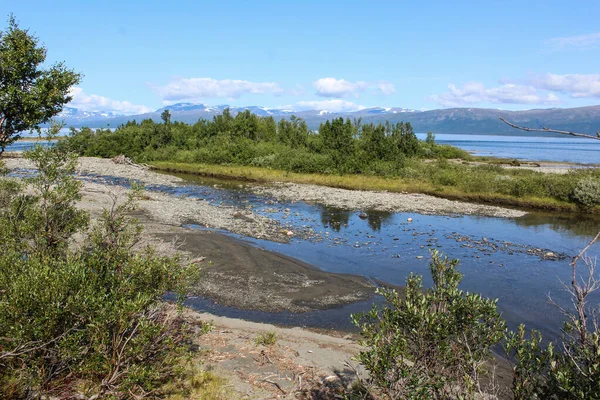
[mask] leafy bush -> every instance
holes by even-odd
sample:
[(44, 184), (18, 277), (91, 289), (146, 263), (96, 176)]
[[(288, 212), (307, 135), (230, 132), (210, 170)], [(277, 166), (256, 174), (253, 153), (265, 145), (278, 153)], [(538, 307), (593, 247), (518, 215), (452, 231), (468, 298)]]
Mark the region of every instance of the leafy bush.
[(127, 217), (135, 208), (135, 191), (125, 202), (117, 202), (93, 227), (89, 226), (87, 214), (75, 207), (81, 184), (73, 178), (76, 159), (61, 146), (43, 149), (39, 146), (25, 155), (37, 166), (38, 174), (26, 182), (28, 190), (12, 180), (0, 180), (0, 239), (3, 244), (0, 250), (0, 397), (13, 399), (49, 396), (69, 397), (82, 390), (103, 397), (121, 398), (144, 395), (159, 388), (177, 374), (174, 366), (182, 352), (186, 329), (176, 311), (160, 302), (162, 295), (170, 289), (181, 293), (193, 274), (175, 258), (158, 256), (149, 248), (132, 250), (139, 240), (140, 229)]
[(406, 282), (406, 293), (404, 298), (394, 290), (382, 289), (378, 291), (390, 304), (382, 308), (374, 307), (369, 313), (352, 316), (353, 321), (361, 330), (361, 344), (367, 348), (355, 357), (370, 371), (370, 380), (377, 389), (392, 399), (406, 398), (431, 399), (470, 398), (481, 389), (479, 385), (480, 374), (484, 373), (484, 363), (492, 358), (490, 349), (502, 339), (505, 325), (496, 308), (496, 301), (463, 291), (458, 288), (462, 275), (457, 271), (458, 260), (443, 259), (437, 251), (432, 251), (431, 273), (434, 285), (431, 289), (423, 290), (422, 277), (411, 275)]
[[(561, 310), (567, 318), (563, 328), (562, 341), (557, 345), (550, 343), (544, 346), (541, 334), (533, 330), (527, 338), (525, 328), (522, 324), (516, 332), (508, 332), (504, 351), (514, 360), (512, 389), (515, 400), (523, 400), (535, 398), (544, 399), (600, 399), (600, 334), (595, 307), (589, 307), (587, 297), (600, 288), (600, 281), (595, 274), (596, 261), (584, 256), (582, 258), (588, 268), (589, 277), (581, 280), (574, 278), (567, 289), (572, 296), (575, 311)], [(571, 264), (575, 278), (577, 258)]]
[(589, 177), (585, 177), (578, 182), (577, 185), (573, 191), (573, 197), (576, 202), (581, 205), (585, 207), (592, 207), (596, 205), (600, 205), (600, 179), (596, 178)]

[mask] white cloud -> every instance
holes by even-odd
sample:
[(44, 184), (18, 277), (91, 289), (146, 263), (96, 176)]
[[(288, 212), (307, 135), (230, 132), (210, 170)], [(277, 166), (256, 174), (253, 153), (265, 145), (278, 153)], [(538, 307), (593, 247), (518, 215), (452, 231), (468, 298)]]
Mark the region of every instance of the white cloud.
[(553, 48), (557, 50), (572, 49), (578, 49), (583, 50), (592, 49), (600, 47), (600, 32), (583, 35), (554, 38), (547, 41), (546, 44)]
[(160, 96), (163, 101), (174, 101), (205, 98), (238, 98), (245, 94), (272, 94), (279, 95), (284, 91), (277, 83), (271, 82), (254, 82), (243, 80), (234, 80), (230, 79), (218, 80), (210, 78), (179, 78), (163, 86), (150, 86)]
[(323, 97), (343, 98), (348, 97), (358, 97), (359, 93), (372, 89), (376, 92), (386, 95), (394, 94), (395, 90), (395, 86), (391, 83), (386, 81), (381, 81), (377, 83), (362, 81), (351, 82), (344, 79), (338, 79), (330, 77), (319, 79), (312, 83), (316, 90), (316, 94)]
[(348, 101), (337, 99), (333, 99), (329, 100), (305, 101), (298, 102), (294, 105), (283, 107), (292, 109), (296, 111), (315, 110), (321, 110), (331, 112), (340, 112), (357, 111), (366, 108), (366, 107)]
[(539, 94), (535, 87), (529, 85), (505, 84), (501, 86), (493, 88), (486, 88), (482, 83), (476, 82), (470, 82), (459, 88), (453, 84), (448, 85), (449, 91), (441, 94), (430, 96), (429, 99), (442, 105), (451, 107), (464, 106), (480, 103), (519, 104), (553, 104), (559, 101), (557, 96), (551, 93), (545, 95)]
[(108, 111), (126, 114), (140, 114), (150, 112), (153, 110), (148, 107), (143, 105), (137, 105), (127, 101), (114, 100), (103, 96), (85, 93), (83, 89), (79, 87), (73, 87), (70, 92), (70, 94), (73, 98), (69, 105), (70, 106), (85, 111)]
[(569, 94), (575, 98), (600, 98), (600, 74), (568, 74), (564, 75), (548, 74), (538, 76), (531, 79), (531, 85), (541, 89)]
[(317, 95), (325, 97), (334, 97), (338, 98), (343, 97), (357, 96), (359, 92), (365, 91), (370, 85), (366, 82), (361, 81), (355, 82), (350, 82), (343, 79), (337, 79), (329, 77), (319, 79), (312, 83), (317, 92)]
[(389, 95), (393, 94), (397, 91), (396, 90), (395, 86), (391, 83), (386, 81), (380, 81), (378, 84), (378, 88), (380, 92), (384, 95)]

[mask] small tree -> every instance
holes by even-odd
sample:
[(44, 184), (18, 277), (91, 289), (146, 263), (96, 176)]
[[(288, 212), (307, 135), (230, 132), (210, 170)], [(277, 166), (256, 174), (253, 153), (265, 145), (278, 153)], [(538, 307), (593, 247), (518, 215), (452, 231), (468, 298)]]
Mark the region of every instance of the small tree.
[(39, 129), (39, 125), (48, 122), (62, 110), (63, 106), (73, 99), (69, 94), (69, 89), (80, 81), (81, 75), (71, 70), (67, 69), (63, 63), (57, 63), (45, 70), (41, 67), (46, 58), (46, 47), (39, 45), (39, 39), (18, 26), (13, 16), (9, 16), (8, 29), (0, 32), (0, 155), (4, 152), (5, 148), (19, 138), (20, 133), (29, 130)]
[(391, 304), (381, 309), (374, 307), (368, 314), (352, 315), (354, 324), (361, 328), (362, 339), (360, 343), (368, 348), (355, 357), (370, 371), (370, 379), (375, 388), (391, 399), (439, 399), (472, 398), (474, 394), (484, 392), (485, 388), (480, 388), (480, 376), (484, 371), (484, 364), (492, 358), (490, 348), (502, 340), (505, 324), (497, 310), (496, 300), (486, 299), (479, 295), (461, 291), (458, 286), (463, 276), (457, 270), (458, 260), (449, 260), (433, 250), (430, 269), (434, 284), (431, 289), (423, 290), (422, 278), (411, 274), (406, 283), (406, 294), (404, 298), (395, 291), (386, 289), (377, 291)]
[(161, 114), (161, 118), (163, 122), (165, 125), (169, 125), (171, 122), (171, 114), (169, 110), (167, 109), (165, 109)]

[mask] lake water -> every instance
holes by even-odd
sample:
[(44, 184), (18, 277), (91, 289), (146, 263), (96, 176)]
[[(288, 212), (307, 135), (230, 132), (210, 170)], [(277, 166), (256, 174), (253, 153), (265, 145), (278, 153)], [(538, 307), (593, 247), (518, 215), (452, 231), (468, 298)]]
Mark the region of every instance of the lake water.
[[(569, 137), (549, 137), (482, 135), (450, 134), (437, 134), (435, 142), (456, 146), (479, 156), (487, 156), (516, 159), (530, 161), (545, 161), (568, 162), (587, 164), (600, 164), (600, 140)], [(425, 140), (426, 134), (416, 134), (421, 139)]]

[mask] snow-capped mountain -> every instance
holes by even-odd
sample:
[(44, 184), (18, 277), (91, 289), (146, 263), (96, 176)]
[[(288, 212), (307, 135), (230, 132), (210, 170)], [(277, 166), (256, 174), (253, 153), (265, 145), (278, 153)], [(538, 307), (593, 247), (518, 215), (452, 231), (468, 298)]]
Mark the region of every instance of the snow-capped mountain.
[(361, 118), (364, 123), (378, 123), (387, 121), (391, 123), (410, 122), (417, 132), (497, 134), (516, 134), (514, 130), (497, 118), (503, 117), (521, 125), (535, 127), (551, 126), (557, 129), (567, 129), (594, 134), (600, 123), (600, 106), (594, 106), (566, 109), (546, 109), (515, 111), (475, 108), (456, 108), (421, 111), (405, 108), (395, 108), (373, 107), (356, 111), (340, 112), (333, 112), (329, 110), (314, 110), (294, 111), (287, 109), (277, 109), (257, 106), (239, 107), (231, 107), (227, 105), (219, 105), (211, 106), (203, 104), (185, 103), (179, 103), (163, 107), (153, 112), (136, 115), (120, 115), (116, 113), (99, 111), (89, 112), (67, 106), (59, 116), (69, 127), (116, 127), (132, 120), (141, 121), (145, 119), (151, 119), (157, 122), (161, 122), (161, 113), (166, 109), (170, 110), (172, 120), (188, 123), (194, 123), (201, 119), (211, 119), (229, 107), (233, 116), (246, 110), (261, 116), (270, 116), (277, 120), (288, 118), (293, 115), (304, 119), (310, 129), (317, 129), (321, 123), (334, 118)]
[(126, 114), (117, 113), (109, 111), (86, 111), (71, 107), (64, 107), (62, 111), (57, 115), (58, 119), (69, 120), (79, 120), (102, 119), (120, 117), (124, 116)]

